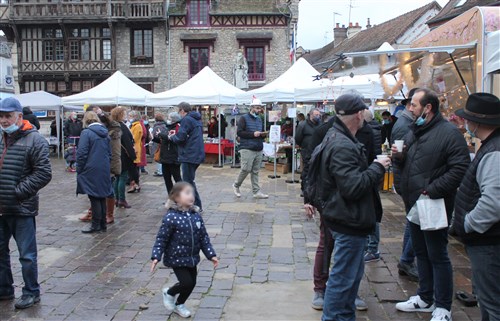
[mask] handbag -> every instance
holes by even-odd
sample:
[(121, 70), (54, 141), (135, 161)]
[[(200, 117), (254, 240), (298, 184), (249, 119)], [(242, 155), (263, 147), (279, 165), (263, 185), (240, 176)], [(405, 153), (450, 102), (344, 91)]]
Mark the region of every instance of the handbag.
[(160, 159), (161, 144), (158, 144), (157, 148), (154, 154), (154, 161), (158, 163), (160, 162), (161, 158)]
[(421, 195), (416, 203), (420, 225), (421, 230), (426, 231), (431, 231), (440, 230), (448, 227), (448, 221), (444, 199), (443, 198), (437, 199), (432, 199), (426, 195)]

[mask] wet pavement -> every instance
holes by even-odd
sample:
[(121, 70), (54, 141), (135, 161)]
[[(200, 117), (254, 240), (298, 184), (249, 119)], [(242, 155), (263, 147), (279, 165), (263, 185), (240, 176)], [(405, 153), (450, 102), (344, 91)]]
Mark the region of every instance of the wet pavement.
[[(159, 268), (154, 274), (149, 273), (151, 248), (163, 215), (166, 192), (162, 178), (142, 175), (142, 192), (126, 195), (133, 208), (116, 210), (116, 223), (108, 227), (108, 233), (85, 235), (79, 231), (86, 225), (77, 220), (90, 206), (86, 196), (75, 196), (75, 173), (64, 173), (64, 162), (53, 159), (54, 178), (48, 187), (41, 191), (41, 208), (37, 223), (39, 254), (39, 279), (42, 290), (41, 304), (23, 311), (15, 310), (13, 301), (0, 301), (0, 320), (73, 320), (77, 321), (136, 320), (168, 320), (169, 316), (162, 304), (161, 287), (175, 283), (175, 277), (168, 268)], [(263, 169), (261, 176), (263, 190), (271, 196), (268, 200), (254, 200), (250, 193), (249, 178), (242, 186), (242, 199), (236, 199), (232, 193), (231, 185), (239, 170), (226, 167), (219, 169), (207, 165), (200, 168), (197, 179), (204, 206), (204, 218), (214, 246), (220, 258), (220, 267), (214, 271), (211, 263), (204, 259), (199, 267), (199, 276), (196, 288), (187, 305), (193, 312), (193, 320), (201, 321), (222, 320), (320, 320), (322, 314), (309, 307), (312, 296), (312, 266), (319, 233), (316, 221), (304, 219), (299, 185), (284, 183), (290, 175), (275, 180), (267, 179), (268, 172)], [(396, 312), (394, 304), (416, 293), (417, 284), (400, 277), (397, 272), (405, 219), (402, 204), (398, 196), (383, 192), (384, 217), (381, 227), (381, 261), (367, 264), (360, 292), (367, 302), (369, 311), (357, 313), (357, 320), (430, 320), (430, 314), (412, 314)], [(469, 262), (462, 245), (451, 239), (449, 250), (454, 269), (455, 290), (471, 291), (471, 274)], [(479, 308), (466, 308), (455, 300), (453, 307), (453, 321), (480, 320)], [(15, 243), (11, 242), (12, 261), (17, 297), (21, 294), (22, 281)], [(170, 320), (181, 320), (178, 316), (171, 315)], [(152, 175), (155, 166), (150, 165), (149, 170)]]

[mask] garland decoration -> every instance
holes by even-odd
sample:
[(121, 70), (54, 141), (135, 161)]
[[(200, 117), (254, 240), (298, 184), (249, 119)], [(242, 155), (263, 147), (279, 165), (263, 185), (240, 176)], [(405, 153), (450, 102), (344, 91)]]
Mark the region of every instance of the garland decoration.
[(379, 57), (380, 69), (380, 79), (383, 89), (387, 96), (391, 97), (395, 95), (402, 87), (403, 81), (403, 77), (399, 76), (397, 80), (395, 85), (391, 87), (389, 85), (385, 76), (382, 72), (384, 70), (385, 66), (387, 63), (387, 55), (380, 55)]

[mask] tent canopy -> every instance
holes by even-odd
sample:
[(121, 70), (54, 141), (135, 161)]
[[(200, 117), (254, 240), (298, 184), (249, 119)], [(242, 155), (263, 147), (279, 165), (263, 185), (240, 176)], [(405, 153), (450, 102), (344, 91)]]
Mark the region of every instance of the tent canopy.
[[(383, 99), (386, 95), (381, 83), (380, 74), (368, 74), (366, 75), (360, 75), (340, 77), (332, 81), (327, 79), (311, 82), (308, 87), (297, 88), (295, 94), (296, 101), (301, 102), (305, 102), (327, 100), (333, 100), (343, 94), (351, 90), (355, 90), (361, 94), (366, 99)], [(383, 75), (388, 86), (392, 87), (396, 84), (396, 80), (390, 75)], [(395, 99), (403, 99), (401, 92), (397, 92), (394, 96)], [(403, 88), (403, 92), (407, 91)]]
[(65, 105), (77, 105), (82, 106), (86, 104), (107, 105), (116, 105), (144, 106), (147, 99), (152, 93), (136, 84), (119, 71), (116, 71), (114, 74), (97, 86), (90, 89), (84, 92), (62, 98), (62, 103)]
[(48, 93), (44, 91), (36, 91), (32, 92), (18, 95), (16, 97), (19, 101), (23, 107), (30, 107), (31, 111), (44, 110), (60, 110), (62, 105), (61, 97)]
[(216, 74), (213, 70), (206, 66), (200, 72), (184, 83), (173, 89), (160, 93), (151, 95), (146, 105), (156, 107), (177, 105), (182, 102), (187, 102), (193, 105), (200, 105), (204, 104), (211, 105), (229, 105), (237, 103), (236, 96), (244, 94), (243, 91), (228, 83)]
[(318, 71), (307, 62), (304, 58), (300, 58), (297, 62), (292, 65), (288, 70), (279, 77), (270, 83), (260, 88), (247, 92), (243, 95), (239, 97), (244, 100), (250, 101), (253, 95), (265, 103), (278, 102), (293, 102), (295, 101), (294, 97), (295, 89), (310, 86), (315, 76), (318, 75)]

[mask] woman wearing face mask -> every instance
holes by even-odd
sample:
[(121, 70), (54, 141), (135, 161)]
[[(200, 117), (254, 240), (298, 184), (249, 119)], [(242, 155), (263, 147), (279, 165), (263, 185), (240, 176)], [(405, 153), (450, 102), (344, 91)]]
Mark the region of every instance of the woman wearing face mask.
[(153, 141), (160, 144), (160, 162), (162, 165), (162, 173), (164, 178), (167, 191), (169, 193), (171, 192), (173, 185), (172, 179), (176, 182), (181, 182), (181, 174), (179, 158), (177, 145), (170, 140), (168, 138), (170, 131), (175, 131), (176, 134), (179, 129), (179, 124), (181, 119), (179, 114), (176, 111), (169, 114), (167, 122), (158, 125), (158, 127), (155, 125)]
[(218, 138), (218, 122), (216, 117), (214, 116), (212, 116), (208, 125), (208, 137), (211, 138)]
[(282, 124), (281, 131), (282, 136), (285, 141), (287, 137), (289, 137), (293, 136), (293, 127), (292, 122), (290, 118), (286, 118), (285, 122)]

